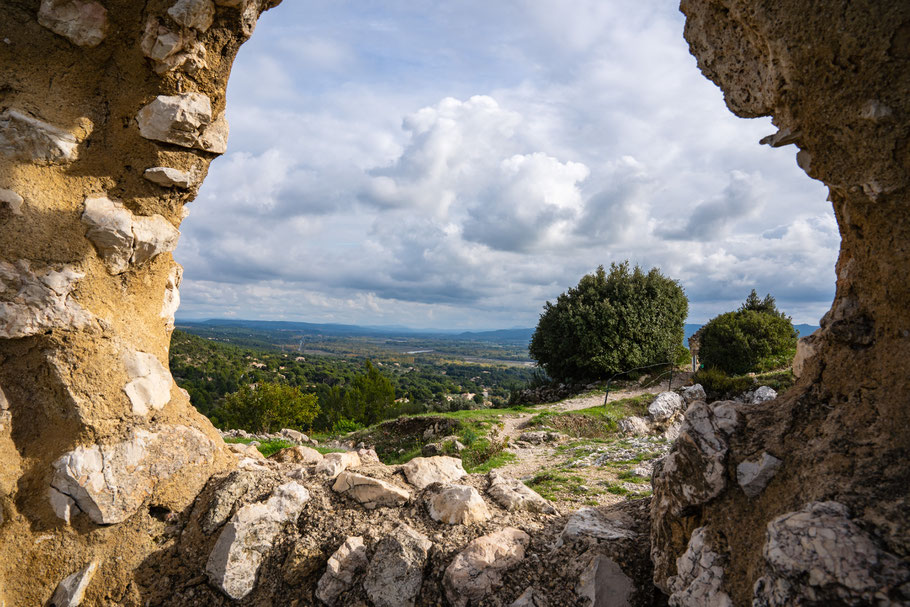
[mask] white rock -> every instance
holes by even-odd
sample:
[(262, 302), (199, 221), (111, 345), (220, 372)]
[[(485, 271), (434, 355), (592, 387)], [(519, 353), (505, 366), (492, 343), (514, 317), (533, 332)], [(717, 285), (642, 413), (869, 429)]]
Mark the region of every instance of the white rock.
[(0, 155), (16, 160), (35, 163), (40, 165), (67, 164), (77, 159), (79, 142), (73, 134), (14, 110), (9, 109), (0, 114)]
[(266, 502), (249, 504), (239, 509), (231, 518), (222, 530), (206, 565), (206, 573), (213, 584), (234, 600), (241, 599), (253, 590), (259, 566), (272, 547), (274, 541), (284, 525), (295, 523), (305, 504), (310, 498), (309, 491), (294, 481), (278, 486)]
[(247, 458), (255, 460), (264, 460), (265, 456), (259, 451), (255, 445), (244, 443), (227, 443), (228, 449), (242, 458)]
[(87, 197), (81, 221), (89, 227), (85, 235), (93, 244), (111, 272), (117, 274), (125, 272), (132, 264), (141, 264), (162, 253), (173, 251), (176, 247), (180, 233), (173, 225), (158, 214), (147, 217), (134, 215), (119, 202), (102, 195)]
[(650, 434), (651, 428), (649, 421), (647, 419), (637, 416), (631, 416), (631, 417), (620, 419), (617, 423), (618, 430), (625, 435), (638, 436), (642, 436)]
[(737, 481), (746, 495), (751, 498), (755, 497), (763, 491), (767, 484), (776, 473), (782, 462), (781, 460), (765, 452), (763, 452), (756, 460), (750, 461), (743, 461), (737, 467)]
[(707, 396), (702, 384), (695, 384), (695, 385), (682, 388), (681, 395), (687, 404), (690, 404), (696, 401), (707, 401)]
[(145, 56), (156, 62), (167, 62), (169, 58), (181, 51), (186, 41), (180, 30), (174, 31), (160, 24), (157, 18), (151, 17), (146, 25), (146, 29), (140, 44)]
[(175, 314), (180, 304), (179, 286), (182, 281), (183, 269), (180, 265), (175, 263), (172, 267), (167, 279), (164, 298), (160, 315), (166, 322), (166, 328), (169, 330), (174, 330)]
[(358, 468), (361, 464), (360, 459), (356, 452), (345, 451), (347, 452), (325, 454), (322, 460), (316, 466), (315, 472), (326, 476), (331, 479), (338, 477), (344, 471), (350, 468)]
[(631, 539), (636, 536), (635, 532), (624, 525), (620, 521), (609, 519), (597, 510), (590, 508), (582, 508), (570, 515), (556, 545), (571, 544), (590, 537), (599, 540), (607, 540), (611, 541), (623, 539)]
[(229, 134), (229, 124), (227, 120), (226, 115), (223, 113), (210, 124), (210, 125), (203, 129), (196, 147), (211, 152), (218, 154), (224, 154), (227, 150), (227, 145)]
[(444, 485), (442, 489), (430, 496), (427, 500), (428, 511), (433, 520), (451, 524), (469, 524), (486, 521), (492, 517), (480, 493), (472, 487), (461, 485)]
[(355, 577), (367, 568), (368, 563), (367, 552), (362, 537), (349, 537), (328, 560), (325, 573), (320, 579), (317, 586), (316, 595), (319, 600), (331, 607), (335, 606), (340, 595), (351, 588)]
[(53, 512), (67, 524), (70, 524), (72, 516), (79, 512), (74, 500), (68, 496), (51, 487), (49, 491), (49, 498)]
[(307, 465), (315, 465), (322, 461), (324, 457), (321, 453), (312, 448), (300, 445), (280, 450), (269, 458), (282, 463), (289, 463)]
[(130, 381), (123, 389), (129, 398), (132, 405), (132, 412), (136, 415), (147, 415), (150, 410), (161, 410), (170, 400), (170, 394), (173, 381), (170, 373), (153, 354), (135, 351), (127, 351), (121, 356)]
[(196, 29), (204, 32), (208, 30), (214, 20), (215, 8), (212, 0), (178, 0), (175, 4), (168, 9), (168, 14), (179, 24), (185, 27)]
[(137, 117), (141, 135), (148, 139), (171, 143), (185, 147), (199, 147), (200, 134), (212, 121), (212, 109), (209, 97), (200, 93), (183, 93), (178, 95), (168, 96), (161, 95), (140, 110)]
[(402, 522), (392, 533), (378, 542), (373, 556), (369, 564), (363, 583), (364, 590), (374, 607), (413, 607), (423, 581), (423, 573), (432, 543), (426, 537)]
[(279, 435), (288, 440), (295, 443), (300, 444), (304, 443), (309, 442), (309, 437), (303, 433), (299, 431), (285, 428), (279, 431)]
[(549, 607), (545, 599), (544, 599), (538, 595), (533, 587), (528, 587), (516, 600), (511, 603), (509, 607)]
[(556, 509), (552, 504), (518, 480), (505, 476), (493, 470), (489, 475), (490, 484), (486, 492), (501, 506), (508, 511), (526, 511), (552, 514), (557, 513)]
[(21, 207), (24, 201), (24, 198), (12, 190), (0, 188), (0, 203), (4, 203), (13, 215), (22, 215)]
[(49, 604), (55, 607), (78, 607), (84, 599), (85, 592), (97, 569), (98, 565), (98, 561), (93, 561), (83, 569), (67, 577), (59, 583), (51, 599)]
[(530, 537), (519, 529), (508, 527), (499, 531), (473, 540), (455, 557), (444, 573), (443, 584), (449, 601), (458, 607), (465, 607), (469, 601), (480, 601), (500, 585), (503, 571), (517, 564), (524, 559), (526, 548), (530, 541)]
[(351, 472), (346, 470), (340, 473), (332, 487), (333, 491), (346, 495), (363, 505), (367, 509), (374, 509), (378, 507), (390, 507), (399, 506), (407, 502), (411, 496), (409, 492), (384, 481)]
[(108, 26), (107, 11), (100, 3), (86, 0), (42, 0), (38, 14), (38, 22), (43, 26), (64, 37), (77, 46), (94, 47), (101, 43), (107, 34)]
[(17, 338), (36, 334), (51, 329), (83, 329), (93, 321), (93, 316), (81, 307), (71, 295), (77, 283), (84, 275), (71, 266), (63, 266), (58, 270), (48, 268), (41, 271), (31, 271), (28, 261), (20, 260), (14, 265), (0, 260), (0, 296), (6, 301), (0, 301), (0, 338)]
[(753, 392), (749, 402), (752, 404), (758, 404), (773, 400), (777, 397), (777, 392), (768, 386), (760, 386)]
[(193, 184), (193, 179), (191, 175), (186, 172), (170, 167), (152, 167), (144, 171), (143, 176), (150, 181), (165, 187), (178, 187), (184, 189), (190, 188)]
[(589, 599), (589, 607), (631, 607), (631, 597), (634, 591), (634, 583), (623, 571), (615, 561), (603, 555), (595, 555), (581, 574), (576, 584), (575, 591), (578, 596)]
[(54, 506), (62, 500), (53, 491), (61, 493), (74, 501), (76, 506), (97, 524), (112, 524), (124, 521), (143, 505), (158, 483), (188, 466), (212, 462), (215, 444), (198, 430), (184, 426), (165, 426), (155, 432), (135, 428), (127, 441), (105, 445), (80, 446), (57, 459), (53, 465), (55, 472), (51, 485), (50, 497)]
[(409, 483), (420, 489), (422, 489), (435, 482), (450, 483), (458, 480), (467, 475), (460, 459), (446, 456), (435, 456), (433, 457), (420, 457), (414, 458), (405, 464), (402, 469)]
[(677, 559), (677, 575), (668, 578), (668, 585), (672, 593), (669, 600), (670, 607), (733, 607), (733, 603), (728, 594), (723, 591), (724, 569), (725, 560), (713, 550), (707, 539), (707, 527), (701, 527), (692, 532), (686, 552)]
[(649, 414), (654, 421), (661, 422), (672, 418), (676, 413), (681, 412), (685, 409), (686, 403), (682, 396), (674, 392), (661, 392), (648, 407)]

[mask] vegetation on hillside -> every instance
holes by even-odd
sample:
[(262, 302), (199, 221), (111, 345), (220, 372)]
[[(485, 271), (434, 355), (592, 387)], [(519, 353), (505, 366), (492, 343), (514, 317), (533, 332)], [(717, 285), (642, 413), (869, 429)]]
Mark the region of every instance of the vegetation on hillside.
[(530, 354), (546, 371), (549, 376), (558, 381), (602, 379), (633, 368), (676, 360), (683, 337), (683, 327), (688, 311), (688, 300), (678, 282), (664, 276), (654, 267), (647, 273), (637, 266), (631, 269), (628, 262), (612, 265), (608, 274), (601, 265), (594, 274), (584, 276), (577, 286), (560, 295), (555, 304), (547, 301), (530, 345)]

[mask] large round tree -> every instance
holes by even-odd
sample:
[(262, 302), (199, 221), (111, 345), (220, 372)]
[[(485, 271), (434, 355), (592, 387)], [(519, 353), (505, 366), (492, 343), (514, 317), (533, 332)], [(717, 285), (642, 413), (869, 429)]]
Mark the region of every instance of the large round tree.
[(645, 273), (638, 265), (631, 269), (628, 262), (612, 265), (608, 274), (601, 265), (593, 274), (585, 275), (577, 286), (560, 295), (555, 304), (547, 301), (530, 345), (530, 354), (553, 379), (561, 381), (578, 381), (604, 378), (637, 367), (673, 360), (683, 339), (684, 323), (688, 313), (688, 300), (678, 282), (663, 276), (656, 267)]

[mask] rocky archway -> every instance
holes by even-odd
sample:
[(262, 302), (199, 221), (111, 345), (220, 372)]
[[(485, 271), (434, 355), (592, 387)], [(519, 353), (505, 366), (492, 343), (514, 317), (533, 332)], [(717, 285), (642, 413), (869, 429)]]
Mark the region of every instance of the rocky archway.
[[(133, 574), (154, 549), (166, 523), (152, 515), (156, 507), (180, 513), (190, 505), (211, 476), (234, 465), (210, 424), (194, 411), (167, 372), (167, 349), (181, 274), (171, 257), (182, 219), (212, 159), (225, 150), (224, 92), (233, 57), (271, 0), (152, 0), (141, 7), (124, 0), (3, 0), (0, 33), (0, 440), (0, 604), (42, 604), (76, 563), (105, 562), (104, 580), (89, 593), (100, 604), (138, 604), (142, 581)], [(907, 457), (910, 444), (910, 314), (908, 176), (910, 169), (910, 5), (873, 2), (826, 3), (686, 0), (687, 37), (704, 73), (722, 87), (731, 110), (742, 116), (772, 115), (780, 130), (768, 143), (798, 145), (800, 167), (829, 186), (843, 241), (838, 267), (837, 297), (810, 349), (797, 387), (777, 401), (748, 409), (731, 405), (690, 409), (688, 429), (654, 481), (652, 548), (655, 582), (680, 604), (741, 604), (778, 605), (833, 601), (910, 600), (906, 561), (910, 548)], [(832, 534), (849, 538), (852, 554), (839, 554), (823, 542), (802, 551), (803, 539)]]

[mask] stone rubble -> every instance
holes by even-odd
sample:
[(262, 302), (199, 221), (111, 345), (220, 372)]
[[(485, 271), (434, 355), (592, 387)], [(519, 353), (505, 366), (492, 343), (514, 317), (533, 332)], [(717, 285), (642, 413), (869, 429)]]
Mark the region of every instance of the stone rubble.
[(362, 537), (348, 537), (342, 545), (332, 554), (327, 563), (325, 572), (318, 582), (316, 593), (317, 598), (325, 604), (331, 607), (342, 604), (338, 601), (339, 596), (351, 588), (355, 577), (366, 570), (368, 564), (367, 551)]
[(647, 419), (639, 416), (629, 416), (631, 417), (621, 419), (617, 422), (617, 426), (620, 433), (631, 436), (645, 436), (650, 434), (652, 430), (650, 423)]
[(14, 161), (30, 162), (41, 165), (69, 164), (77, 159), (79, 140), (71, 133), (12, 109), (8, 109), (0, 114), (0, 155)]
[(278, 486), (266, 502), (249, 504), (237, 510), (222, 530), (206, 565), (206, 574), (212, 583), (233, 599), (241, 599), (253, 590), (259, 566), (271, 548), (274, 541), (285, 524), (294, 523), (310, 497), (309, 491), (294, 481)]
[(292, 463), (307, 466), (319, 464), (324, 458), (323, 454), (312, 448), (298, 445), (298, 446), (286, 448), (279, 451), (272, 455), (270, 459), (283, 463)]
[(656, 422), (664, 422), (671, 419), (675, 415), (685, 409), (686, 403), (682, 396), (674, 392), (661, 392), (648, 407), (650, 418)]
[(177, 2), (166, 11), (178, 24), (184, 27), (191, 28), (204, 32), (208, 30), (211, 26), (214, 19), (215, 9), (214, 3), (210, 0), (177, 0)]
[(432, 457), (421, 457), (413, 458), (401, 467), (409, 483), (421, 490), (434, 482), (449, 483), (459, 480), (466, 475), (461, 459), (445, 456), (436, 456)]
[(38, 21), (41, 25), (66, 38), (73, 44), (83, 47), (96, 47), (105, 39), (109, 27), (107, 11), (100, 3), (88, 0), (42, 0), (38, 14)]
[(93, 316), (82, 308), (72, 295), (77, 282), (85, 276), (73, 266), (65, 265), (55, 269), (49, 267), (42, 270), (32, 270), (28, 261), (20, 260), (14, 265), (0, 260), (0, 294), (5, 297), (0, 303), (0, 338), (18, 338), (45, 332), (51, 329), (63, 329), (76, 330), (85, 328), (93, 322)]
[(669, 599), (670, 607), (733, 607), (733, 602), (727, 593), (723, 591), (724, 570), (725, 560), (722, 556), (714, 552), (708, 539), (708, 527), (700, 527), (692, 532), (686, 552), (677, 561), (677, 574), (669, 578), (668, 583), (672, 593)]
[(763, 452), (757, 459), (743, 461), (737, 467), (737, 481), (745, 494), (751, 498), (757, 497), (764, 489), (776, 473), (783, 461), (765, 452)]
[(341, 473), (350, 468), (358, 468), (361, 464), (360, 459), (356, 452), (345, 451), (347, 452), (325, 454), (322, 460), (316, 466), (315, 473), (323, 475), (330, 479), (338, 477)]
[(503, 475), (494, 470), (488, 474), (489, 486), (487, 490), (488, 495), (507, 511), (525, 511), (552, 514), (557, 512), (555, 507), (549, 502), (520, 481)]
[(485, 502), (479, 492), (474, 488), (469, 486), (449, 484), (440, 484), (437, 491), (432, 491), (425, 498), (430, 517), (434, 520), (453, 525), (458, 524), (467, 525), (482, 522), (489, 520), (492, 516)]
[(380, 507), (393, 507), (400, 506), (408, 501), (412, 495), (407, 490), (397, 487), (388, 482), (345, 470), (339, 474), (333, 485), (332, 490), (355, 500), (367, 509), (374, 509)]
[(446, 569), (443, 580), (447, 597), (451, 603), (457, 607), (465, 607), (469, 602), (481, 600), (493, 591), (501, 582), (502, 570), (512, 567), (524, 559), (526, 549), (530, 541), (530, 536), (519, 529), (508, 527), (491, 534), (480, 537), (472, 541), (457, 555)]
[(194, 179), (189, 173), (174, 168), (161, 166), (159, 167), (152, 167), (144, 171), (143, 176), (150, 181), (164, 187), (176, 187), (184, 189), (188, 189), (194, 185)]
[(91, 582), (98, 568), (98, 561), (93, 561), (83, 569), (72, 574), (63, 579), (57, 587), (49, 603), (50, 607), (79, 607), (84, 599), (85, 592), (88, 586)]
[(364, 578), (363, 586), (374, 607), (413, 607), (422, 585), (424, 577), (424, 569), (432, 543), (427, 537), (413, 529), (405, 523), (401, 523), (393, 531), (378, 542)]
[(163, 427), (153, 432), (141, 429), (133, 429), (129, 440), (105, 445), (80, 446), (57, 459), (53, 465), (55, 473), (49, 491), (49, 498), (56, 514), (65, 521), (71, 517), (75, 508), (85, 513), (95, 524), (104, 525), (122, 522), (131, 516), (148, 498), (157, 484), (186, 466), (203, 464), (212, 461), (215, 444), (197, 429), (176, 425)]

